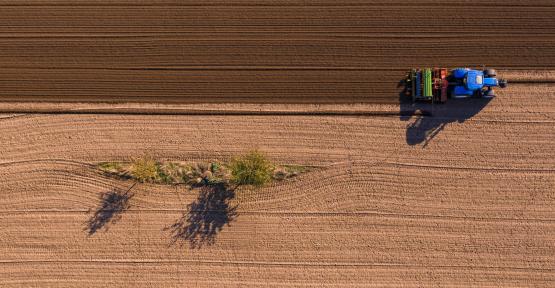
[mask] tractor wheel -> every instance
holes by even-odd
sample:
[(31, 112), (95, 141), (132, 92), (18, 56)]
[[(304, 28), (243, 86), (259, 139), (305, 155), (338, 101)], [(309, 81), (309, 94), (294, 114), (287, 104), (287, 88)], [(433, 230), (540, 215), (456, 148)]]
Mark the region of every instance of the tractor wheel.
[(495, 95), (495, 91), (493, 89), (489, 89), (491, 90), (488, 90), (484, 92), (483, 91), (482, 97), (485, 98), (493, 98), (497, 95)]
[(496, 77), (496, 70), (492, 69), (487, 69), (483, 71), (485, 72), (484, 73), (485, 77)]

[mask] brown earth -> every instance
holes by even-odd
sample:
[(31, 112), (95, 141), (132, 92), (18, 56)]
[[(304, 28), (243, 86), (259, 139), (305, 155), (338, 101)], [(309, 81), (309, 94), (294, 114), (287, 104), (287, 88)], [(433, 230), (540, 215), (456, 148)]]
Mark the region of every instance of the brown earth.
[(215, 103), (219, 102), (254, 103), (351, 103), (355, 102), (396, 103), (396, 84), (408, 68), (422, 66), (443, 66), (448, 67), (486, 65), (500, 69), (552, 69), (555, 65), (555, 3), (545, 0), (527, 1), (525, 5), (520, 0), (468, 1), (447, 2), (435, 0), (412, 1), (358, 0), (336, 1), (327, 0), (309, 1), (273, 0), (269, 1), (221, 0), (195, 1), (112, 1), (108, 0), (74, 1), (2, 0), (0, 4), (0, 100), (5, 101), (66, 101)]
[[(525, 286), (550, 287), (554, 282), (555, 216), (554, 97), (552, 88), (537, 87), (537, 92), (521, 93), (517, 86), (504, 92), (477, 115), (461, 123), (442, 118), (414, 117), (406, 121), (398, 117), (264, 116), (108, 115), (8, 115), (0, 121), (0, 141), (3, 145), (0, 167), (0, 223), (4, 223), (0, 233), (0, 284), (11, 287), (92, 286), (174, 287), (179, 286), (396, 286), (415, 287), (439, 285), (520, 287)], [(215, 218), (207, 217), (202, 208), (208, 198), (178, 186), (137, 185), (130, 192), (132, 196), (126, 203), (127, 210), (115, 216), (116, 223), (106, 223), (92, 234), (90, 224), (101, 204), (99, 197), (112, 191), (127, 190), (133, 183), (102, 176), (90, 163), (109, 160), (124, 160), (145, 153), (168, 159), (190, 161), (223, 159), (252, 148), (259, 148), (277, 162), (318, 165), (322, 168), (291, 181), (275, 184), (257, 191), (240, 189), (216, 202)], [(190, 240), (172, 236), (171, 225), (187, 226), (184, 216), (192, 202), (200, 209), (194, 223), (215, 228), (192, 249)], [(445, 128), (425, 145), (411, 145), (410, 123), (418, 121), (446, 122)]]
[[(340, 1), (239, 1), (134, 1), (0, 0), (0, 100), (0, 184), (0, 287), (373, 287), (471, 287), (555, 287), (555, 50), (554, 4), (550, 1), (505, 1), (444, 3), (439, 1)], [(102, 161), (124, 161), (146, 153), (161, 159), (185, 161), (227, 160), (234, 155), (257, 147), (276, 162), (319, 166), (318, 170), (255, 191), (242, 187), (234, 191), (190, 191), (181, 186), (137, 184), (104, 176), (93, 165)], [(397, 81), (410, 66), (458, 66), (483, 64), (495, 67), (513, 84), (491, 101), (471, 99), (434, 107), (434, 117), (406, 114), (418, 107), (399, 103)], [(152, 112), (192, 115), (143, 115)], [(25, 114), (34, 111), (72, 114)]]

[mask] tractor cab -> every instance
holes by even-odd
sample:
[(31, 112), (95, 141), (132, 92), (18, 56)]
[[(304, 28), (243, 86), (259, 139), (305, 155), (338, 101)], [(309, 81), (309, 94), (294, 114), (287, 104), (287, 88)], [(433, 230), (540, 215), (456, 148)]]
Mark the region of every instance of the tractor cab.
[(467, 89), (472, 91), (482, 89), (484, 86), (484, 75), (482, 71), (473, 70), (469, 70), (463, 80), (465, 85)]
[(500, 86), (498, 79), (493, 76), (489, 75), (485, 75), (484, 72), (475, 70), (468, 71), (464, 80), (465, 85), (468, 90), (477, 90), (481, 89), (485, 87), (495, 87)]

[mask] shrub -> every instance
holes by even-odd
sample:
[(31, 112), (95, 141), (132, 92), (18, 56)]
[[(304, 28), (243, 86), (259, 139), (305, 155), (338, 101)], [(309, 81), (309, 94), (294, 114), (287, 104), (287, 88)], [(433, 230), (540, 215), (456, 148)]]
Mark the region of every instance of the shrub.
[(135, 159), (132, 165), (131, 170), (133, 176), (137, 181), (142, 182), (148, 182), (152, 183), (161, 181), (166, 175), (161, 171), (160, 166), (155, 160), (150, 157), (144, 157)]
[(229, 167), (231, 174), (231, 180), (238, 185), (248, 185), (261, 186), (271, 181), (273, 172), (274, 166), (263, 154), (257, 151), (253, 151), (245, 155), (235, 158), (230, 162)]

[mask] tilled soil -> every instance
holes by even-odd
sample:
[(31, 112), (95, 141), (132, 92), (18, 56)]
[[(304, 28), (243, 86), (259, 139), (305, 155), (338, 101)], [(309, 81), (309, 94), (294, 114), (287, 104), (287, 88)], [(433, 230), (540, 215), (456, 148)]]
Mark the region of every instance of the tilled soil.
[[(418, 287), (441, 286), (466, 287), (555, 287), (555, 99), (554, 4), (550, 1), (439, 2), (370, 1), (239, 1), (124, 1), (7, 0), (0, 3), (0, 136), (0, 287)], [(222, 161), (251, 149), (259, 149), (277, 163), (316, 166), (311, 172), (255, 190), (243, 186), (233, 191), (189, 190), (182, 186), (139, 184), (101, 174), (94, 164), (103, 161), (125, 161), (146, 154), (168, 161)], [(414, 66), (463, 66), (484, 64), (495, 68), (512, 83), (493, 100), (468, 99), (435, 106), (400, 103), (397, 84), (405, 69)], [(423, 116), (417, 109), (432, 111), (435, 117)], [(25, 114), (33, 111), (58, 114)]]
[[(296, 116), (121, 115), (5, 115), (0, 121), (0, 142), (3, 146), (0, 174), (1, 245), (0, 284), (13, 287), (74, 286), (100, 287), (108, 285), (144, 287), (211, 286), (340, 286), (396, 286), (417, 287), (438, 285), (519, 287), (524, 286), (550, 287), (554, 283), (555, 215), (554, 99), (551, 87), (540, 87), (522, 94), (517, 85), (495, 99), (474, 116), (461, 122), (453, 116), (422, 117)], [(100, 161), (125, 160), (147, 153), (160, 158), (187, 161), (226, 160), (233, 155), (256, 147), (279, 163), (316, 165), (315, 170), (293, 179), (256, 190), (240, 188), (230, 195), (211, 196), (179, 186), (137, 184), (125, 194), (134, 182), (106, 177), (90, 164)], [(106, 206), (106, 196), (115, 191), (124, 196)], [(425, 137), (443, 122), (444, 128), (432, 138)], [(101, 207), (111, 207), (113, 215)]]
[(98, 102), (249, 103), (396, 103), (397, 83), (411, 67), (443, 66), (448, 67), (485, 65), (500, 69), (553, 69), (555, 65), (555, 4), (551, 1), (537, 1), (497, 0), (477, 3), (473, 1), (380, 1), (376, 0), (318, 1), (150, 1), (61, 1), (5, 0), (0, 3), (0, 100), (5, 101), (86, 101)]

